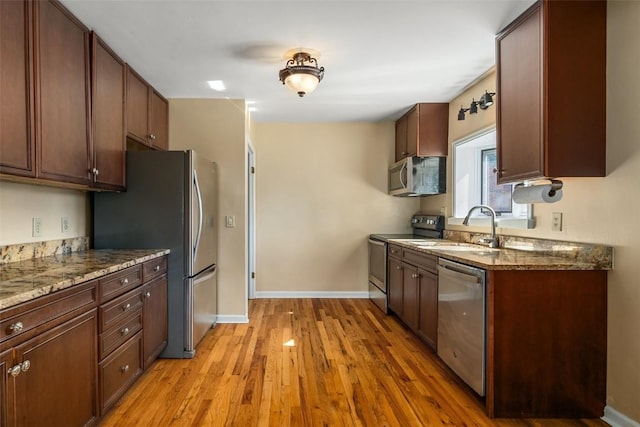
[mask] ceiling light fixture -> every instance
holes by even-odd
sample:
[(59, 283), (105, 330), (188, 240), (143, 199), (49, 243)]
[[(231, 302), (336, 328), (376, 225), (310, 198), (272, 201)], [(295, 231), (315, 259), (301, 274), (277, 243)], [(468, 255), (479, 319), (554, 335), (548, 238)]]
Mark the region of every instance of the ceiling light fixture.
[(278, 72), (280, 81), (301, 97), (315, 90), (322, 79), (324, 75), (324, 67), (318, 67), (317, 60), (304, 51), (293, 54), (293, 58), (288, 60), (284, 68)]
[(475, 101), (475, 98), (473, 98), (469, 108), (465, 108), (461, 106), (461, 108), (458, 113), (458, 120), (460, 121), (465, 120), (465, 112), (469, 112), (471, 114), (478, 114), (478, 108), (485, 110), (494, 104), (493, 96), (497, 94), (494, 92), (489, 92), (485, 89), (485, 93), (480, 97), (479, 101)]
[(207, 82), (210, 88), (216, 91), (222, 92), (226, 90), (225, 83), (221, 80), (212, 80)]

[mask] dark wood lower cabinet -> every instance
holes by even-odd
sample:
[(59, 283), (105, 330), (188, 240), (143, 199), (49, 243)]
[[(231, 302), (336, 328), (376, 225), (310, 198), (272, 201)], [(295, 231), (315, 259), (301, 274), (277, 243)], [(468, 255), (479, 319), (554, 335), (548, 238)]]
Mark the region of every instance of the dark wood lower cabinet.
[(419, 279), (419, 318), (417, 332), (420, 337), (424, 340), (435, 350), (437, 346), (438, 302), (438, 276), (431, 272), (422, 269), (418, 269)]
[(402, 317), (409, 327), (415, 330), (418, 326), (419, 314), (419, 282), (420, 278), (418, 272), (418, 268), (402, 262), (403, 272), (403, 306)]
[(80, 284), (0, 311), (0, 410), (0, 427), (36, 426), (69, 427), (93, 425), (105, 414), (157, 357), (167, 344), (167, 256), (150, 260), (92, 281)]
[(144, 285), (142, 294), (144, 299), (143, 308), (143, 352), (144, 368), (147, 369), (164, 349), (167, 345), (168, 333), (168, 328), (167, 307), (168, 301), (167, 276), (164, 275), (155, 279)]
[(20, 372), (9, 380), (13, 383), (9, 389), (14, 398), (13, 408), (15, 416), (14, 426), (34, 426), (41, 425), (45, 419), (47, 426), (81, 426), (90, 424), (96, 421), (99, 415), (97, 404), (97, 378), (96, 365), (97, 311), (94, 309), (89, 312), (69, 321), (14, 348), (14, 366), (20, 365)]
[(388, 306), (396, 315), (402, 315), (403, 311), (403, 270), (402, 263), (399, 259), (392, 257), (388, 257)]

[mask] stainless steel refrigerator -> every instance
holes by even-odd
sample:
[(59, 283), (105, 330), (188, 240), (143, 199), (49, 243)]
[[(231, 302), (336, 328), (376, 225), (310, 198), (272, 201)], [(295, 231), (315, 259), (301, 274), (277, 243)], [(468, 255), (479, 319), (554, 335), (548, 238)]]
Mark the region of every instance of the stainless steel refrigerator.
[(96, 249), (111, 248), (170, 248), (168, 267), (168, 344), (160, 357), (179, 358), (192, 358), (195, 354), (195, 348), (206, 332), (216, 324), (217, 284), (217, 177), (216, 164), (190, 151), (127, 151), (127, 190), (120, 193), (94, 193), (93, 198), (93, 245)]

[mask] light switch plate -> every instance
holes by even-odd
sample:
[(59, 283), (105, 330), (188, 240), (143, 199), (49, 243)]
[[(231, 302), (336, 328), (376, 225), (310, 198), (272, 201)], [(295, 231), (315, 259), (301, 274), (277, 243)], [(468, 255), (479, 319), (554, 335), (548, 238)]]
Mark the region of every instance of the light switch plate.
[(235, 227), (235, 216), (231, 215), (227, 215), (225, 218), (225, 223), (226, 227), (230, 228)]
[(552, 215), (552, 228), (551, 226), (552, 231), (562, 231), (562, 213), (560, 212), (553, 212)]

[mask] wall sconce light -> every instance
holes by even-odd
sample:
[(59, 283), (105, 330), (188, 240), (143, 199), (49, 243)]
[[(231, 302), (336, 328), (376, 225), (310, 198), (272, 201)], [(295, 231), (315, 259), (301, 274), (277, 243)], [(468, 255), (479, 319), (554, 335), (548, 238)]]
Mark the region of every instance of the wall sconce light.
[(461, 108), (458, 113), (458, 120), (460, 121), (465, 120), (465, 112), (469, 111), (471, 109), (467, 108), (466, 109), (461, 106)]
[(472, 103), (470, 104), (469, 113), (472, 114), (477, 114), (478, 110), (478, 101), (477, 103), (473, 97), (472, 99)]
[(280, 81), (301, 97), (308, 93), (314, 91), (323, 77), (324, 73), (324, 67), (318, 67), (317, 60), (309, 54), (305, 52), (298, 52), (293, 55), (293, 58), (288, 60), (284, 68), (279, 71), (279, 77)]
[(469, 108), (465, 108), (461, 106), (461, 108), (458, 113), (458, 120), (460, 121), (465, 120), (465, 114), (467, 111), (471, 114), (478, 114), (478, 108), (485, 110), (494, 104), (493, 96), (497, 94), (494, 92), (489, 92), (485, 89), (485, 93), (480, 97), (479, 101), (475, 101), (475, 98), (473, 98)]
[(493, 96), (497, 93), (493, 92), (489, 93), (489, 92), (485, 90), (485, 94), (482, 95), (479, 101), (479, 107), (484, 110), (494, 104)]

